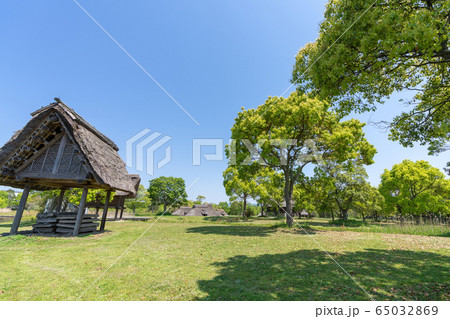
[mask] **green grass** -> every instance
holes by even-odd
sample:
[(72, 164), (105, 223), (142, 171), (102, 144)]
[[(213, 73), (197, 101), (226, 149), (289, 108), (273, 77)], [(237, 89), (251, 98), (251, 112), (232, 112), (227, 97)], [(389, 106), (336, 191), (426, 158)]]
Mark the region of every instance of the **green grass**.
[[(273, 219), (240, 221), (235, 219), (163, 216), (114, 266), (82, 296), (80, 300), (368, 300), (369, 296), (350, 279), (321, 248), (325, 249), (376, 300), (448, 300), (450, 296), (448, 277), (450, 267), (449, 238), (441, 237), (347, 231), (336, 231), (326, 220), (308, 221), (308, 236), (300, 229), (283, 227), (281, 221)], [(107, 233), (76, 238), (29, 237), (24, 236), (0, 237), (0, 300), (75, 300), (153, 223), (154, 219), (147, 222), (107, 222)], [(0, 232), (7, 232), (10, 222), (0, 222)], [(24, 229), (30, 229), (29, 222)]]
[[(372, 222), (370, 223), (359, 220), (349, 220), (345, 221), (341, 220), (336, 220), (334, 221), (329, 221), (329, 230), (342, 231), (371, 232), (378, 233), (401, 234), (432, 236), (450, 237), (450, 227), (445, 225), (421, 224), (418, 225), (410, 223), (398, 224), (400, 223), (382, 223), (380, 222), (376, 223)], [(325, 229), (323, 223), (317, 223), (316, 221), (317, 229)]]

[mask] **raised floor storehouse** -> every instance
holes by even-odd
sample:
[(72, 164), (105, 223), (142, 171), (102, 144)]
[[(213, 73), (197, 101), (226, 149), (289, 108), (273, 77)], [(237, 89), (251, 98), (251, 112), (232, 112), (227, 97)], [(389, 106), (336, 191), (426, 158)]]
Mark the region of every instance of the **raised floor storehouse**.
[[(0, 185), (24, 189), (11, 229), (10, 234), (17, 234), (19, 226), (30, 190), (60, 190), (59, 200), (55, 210), (46, 220), (57, 224), (59, 229), (76, 236), (80, 233), (95, 231), (98, 225), (94, 222), (97, 215), (85, 215), (85, 205), (89, 189), (102, 189), (107, 192), (100, 229), (104, 230), (111, 192), (116, 192), (125, 197), (135, 197), (139, 183), (139, 176), (128, 174), (125, 164), (118, 154), (118, 147), (111, 140), (101, 133), (74, 111), (57, 98), (56, 102), (42, 108), (31, 114), (32, 118), (24, 128), (16, 133), (0, 150)], [(83, 193), (76, 213), (61, 212), (61, 207), (65, 191), (71, 188), (83, 188)]]

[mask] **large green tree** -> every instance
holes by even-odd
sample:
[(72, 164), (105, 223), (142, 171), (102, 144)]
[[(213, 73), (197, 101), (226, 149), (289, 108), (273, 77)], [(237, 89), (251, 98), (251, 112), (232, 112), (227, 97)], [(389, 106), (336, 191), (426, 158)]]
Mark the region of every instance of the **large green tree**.
[[(369, 191), (370, 187), (366, 180), (368, 176), (363, 165), (358, 161), (348, 161), (342, 164), (331, 161), (318, 166), (316, 169), (316, 177), (315, 182), (321, 184), (323, 190), (326, 190), (326, 196), (324, 196), (323, 200), (332, 201), (337, 209), (339, 214), (339, 218), (344, 220), (348, 219), (349, 210), (354, 210), (361, 207), (360, 203), (366, 201), (366, 197)], [(332, 202), (327, 206), (333, 207)]]
[(292, 82), (297, 85), (300, 91), (307, 92), (328, 100), (345, 114), (374, 110), (395, 92), (408, 91), (416, 92), (414, 97), (398, 108), (400, 114), (391, 121), (384, 123), (391, 128), (390, 138), (410, 147), (416, 142), (429, 145), (429, 153), (435, 153), (448, 149), (448, 142), (450, 138), (450, 63), (449, 35), (450, 25), (450, 0), (380, 0), (375, 2), (363, 0), (330, 0), (327, 6), (324, 20), (320, 26), (318, 39), (313, 43), (308, 44), (299, 51), (294, 68)]
[(164, 212), (166, 212), (168, 205), (180, 205), (187, 202), (187, 196), (186, 191), (185, 182), (182, 178), (170, 177), (166, 177), (162, 176), (154, 179), (150, 181), (149, 190), (148, 188), (149, 197), (153, 204), (162, 204), (164, 207)]
[(355, 201), (352, 208), (356, 213), (362, 217), (363, 221), (369, 216), (376, 220), (380, 217), (387, 217), (390, 215), (384, 211), (384, 198), (379, 191), (378, 188), (374, 187), (367, 183), (361, 184), (360, 194), (359, 198)]
[(277, 97), (269, 98), (266, 103), (255, 109), (243, 110), (239, 113), (231, 130), (233, 142), (227, 155), (238, 171), (245, 171), (252, 167), (259, 167), (259, 170), (268, 168), (276, 172), (282, 173), (284, 178), (284, 198), (286, 202), (286, 221), (289, 226), (293, 225), (292, 210), (292, 198), (295, 184), (304, 179), (304, 168), (309, 164), (318, 162), (322, 160), (331, 160), (342, 162), (352, 158), (360, 157), (367, 164), (371, 163), (376, 150), (365, 138), (362, 129), (364, 124), (354, 119), (343, 121), (336, 113), (329, 111), (329, 105), (317, 99), (311, 99), (294, 91), (288, 98)]
[(429, 213), (442, 214), (449, 214), (450, 210), (448, 199), (450, 195), (449, 181), (445, 180), (445, 176), (439, 169), (432, 166), (426, 161), (420, 160), (415, 162), (406, 159), (402, 163), (394, 165), (391, 170), (385, 170), (381, 177), (381, 182), (379, 189), (385, 200), (387, 209), (396, 211), (399, 216), (413, 216), (418, 219), (421, 215)]

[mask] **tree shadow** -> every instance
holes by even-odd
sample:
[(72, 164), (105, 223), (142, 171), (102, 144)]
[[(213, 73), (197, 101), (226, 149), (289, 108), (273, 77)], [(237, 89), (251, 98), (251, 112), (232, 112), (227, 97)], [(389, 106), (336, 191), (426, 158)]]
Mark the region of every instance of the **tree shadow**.
[(231, 223), (246, 222), (253, 222), (253, 220), (249, 219), (245, 220), (241, 217), (235, 216), (207, 216), (209, 217), (205, 217), (202, 219), (206, 221), (217, 222), (227, 222)]
[(198, 227), (194, 227), (187, 229), (187, 233), (197, 233), (205, 235), (212, 235), (210, 234), (219, 235), (237, 236), (248, 237), (265, 237), (272, 233), (276, 232), (275, 228), (266, 227), (262, 226), (230, 226), (210, 225), (208, 226)]
[[(197, 300), (263, 300), (267, 301), (282, 300), (370, 300), (369, 296), (347, 275), (340, 268), (326, 253), (320, 250), (301, 250), (285, 254), (266, 254), (255, 257), (241, 256), (232, 257), (225, 262), (217, 262), (212, 265), (221, 268), (219, 275), (210, 280), (203, 280), (198, 282), (199, 287), (203, 292), (207, 293), (207, 297)], [(448, 300), (450, 296), (450, 287), (448, 279), (450, 257), (428, 252), (409, 251), (403, 250), (389, 251), (377, 249), (368, 249), (363, 251), (338, 254), (332, 252), (331, 256), (376, 300)]]
[[(19, 228), (20, 227), (27, 227), (31, 226), (36, 223), (36, 221), (30, 220), (28, 221), (21, 221)], [(11, 228), (12, 224), (12, 220), (5, 223), (0, 223), (0, 228)]]
[(246, 226), (240, 225), (236, 226), (232, 226), (208, 225), (209, 226), (194, 227), (187, 229), (187, 233), (198, 233), (206, 235), (212, 235), (210, 234), (219, 235), (237, 236), (248, 237), (266, 237), (275, 232), (279, 231), (284, 232), (288, 232), (303, 235), (310, 234), (308, 235), (314, 234), (319, 231), (310, 228), (305, 225), (303, 229), (294, 227), (290, 228), (285, 225), (259, 226)]

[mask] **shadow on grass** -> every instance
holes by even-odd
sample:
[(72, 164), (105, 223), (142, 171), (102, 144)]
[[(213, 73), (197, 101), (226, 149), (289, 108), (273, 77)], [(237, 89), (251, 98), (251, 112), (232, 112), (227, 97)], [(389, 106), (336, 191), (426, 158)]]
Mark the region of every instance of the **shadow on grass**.
[[(37, 222), (35, 221), (29, 220), (31, 221), (23, 221), (20, 223), (20, 227), (27, 227), (31, 226)], [(0, 228), (11, 228), (12, 224), (12, 220), (11, 222), (3, 223), (0, 224)]]
[(196, 227), (187, 229), (187, 233), (198, 233), (206, 235), (214, 234), (217, 235), (241, 236), (246, 237), (265, 237), (272, 233), (276, 232), (275, 228), (266, 227), (262, 226), (224, 226), (208, 225), (210, 226)]
[(307, 225), (302, 225), (303, 229), (296, 227), (289, 228), (284, 224), (275, 224), (277, 225), (263, 226), (246, 226), (242, 225), (234, 226), (230, 225), (225, 226), (213, 225), (198, 227), (194, 227), (187, 229), (187, 233), (198, 233), (206, 235), (214, 234), (216, 235), (240, 236), (245, 237), (266, 237), (275, 232), (279, 229), (283, 232), (288, 232), (302, 235), (306, 235), (306, 232), (311, 235), (316, 233), (318, 231), (311, 228)]
[(245, 222), (253, 222), (253, 220), (249, 219), (245, 220), (241, 217), (233, 216), (212, 216), (208, 217), (204, 217), (203, 220), (207, 221), (216, 222), (228, 222), (232, 223)]
[[(256, 257), (236, 256), (225, 262), (213, 263), (214, 266), (220, 267), (219, 275), (210, 280), (203, 280), (198, 282), (199, 288), (209, 295), (204, 300), (365, 300), (370, 300), (368, 295), (334, 263), (332, 259), (320, 250), (301, 250), (285, 254), (261, 255)], [(375, 249), (369, 249), (363, 251), (340, 254), (331, 254), (375, 300), (448, 300), (450, 296), (450, 287), (448, 279), (450, 257), (428, 252), (408, 251), (391, 251)]]

